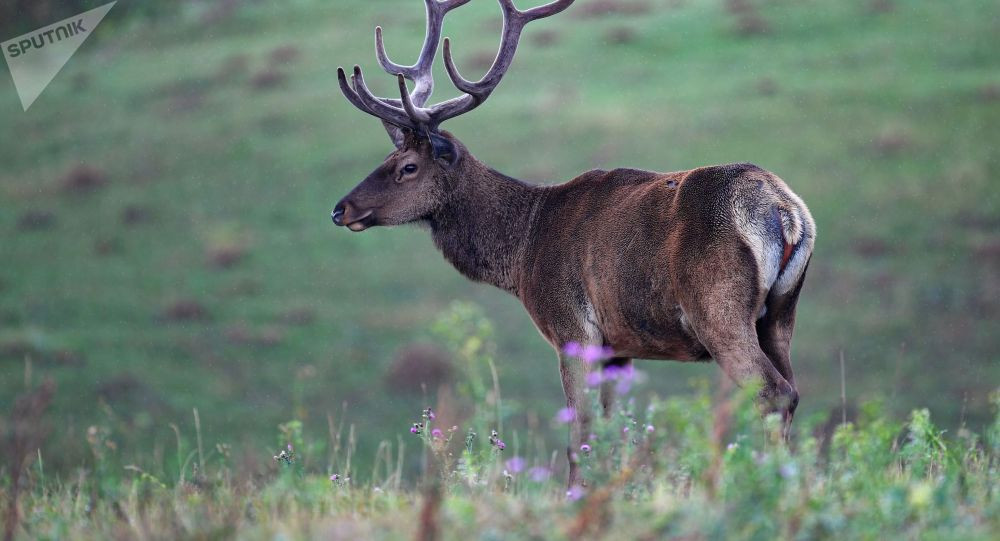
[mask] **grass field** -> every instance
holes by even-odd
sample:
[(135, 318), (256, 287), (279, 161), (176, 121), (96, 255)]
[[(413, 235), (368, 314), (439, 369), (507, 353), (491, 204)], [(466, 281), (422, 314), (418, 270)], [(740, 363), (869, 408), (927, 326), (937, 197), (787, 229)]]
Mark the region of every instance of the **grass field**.
[[(486, 439), (483, 426), (498, 426), (488, 407), (460, 426), (448, 426), (457, 418), (447, 402), (417, 417), (420, 428), (407, 442), (379, 447), (372, 471), (360, 482), (351, 461), (353, 443), (342, 444), (343, 426), (331, 426), (330, 442), (312, 440), (297, 421), (281, 425), (277, 441), (281, 450), (268, 474), (251, 479), (234, 474), (227, 449), (203, 451), (200, 432), (196, 448), (187, 453), (178, 434), (176, 466), (156, 475), (130, 464), (123, 471), (109, 453), (107, 434), (90, 433), (95, 468), (68, 479), (48, 480), (41, 459), (14, 482), (22, 491), (0, 491), (0, 504), (7, 509), (23, 508), (17, 528), (8, 531), (27, 539), (632, 539), (995, 539), (1000, 529), (1000, 411), (982, 436), (963, 428), (947, 441), (926, 410), (915, 410), (905, 424), (887, 419), (877, 403), (865, 403), (856, 423), (840, 424), (828, 439), (810, 435), (817, 426), (806, 427), (793, 450), (782, 442), (777, 414), (762, 423), (751, 403), (752, 390), (713, 405), (704, 388), (690, 397), (652, 400), (642, 409), (625, 390), (613, 415), (594, 424), (594, 433), (575, 455), (587, 483), (566, 489), (557, 465), (561, 452), (550, 455), (535, 441)], [(406, 451), (423, 456), (424, 473), (415, 486), (403, 481)], [(1000, 409), (1000, 390), (992, 398)]]
[[(163, 505), (187, 496), (170, 460), (179, 437), (190, 450), (196, 408), (206, 448), (228, 444), (233, 472), (270, 476), (276, 425), (298, 419), (308, 434), (326, 434), (328, 418), (355, 424), (357, 482), (366, 487), (381, 441), (396, 442), (420, 409), (438, 399), (386, 376), (421, 343), (449, 347), (449, 324), (476, 310), (450, 304), (469, 300), (487, 315), (495, 348), (474, 358), (495, 362), (507, 430), (555, 449), (565, 430), (548, 424), (562, 400), (555, 358), (515, 299), (465, 281), (436, 253), (427, 233), (412, 227), (348, 234), (329, 223), (330, 207), (382, 160), (391, 147), (379, 123), (355, 110), (338, 93), (335, 68), (360, 63), (376, 91), (391, 93), (392, 79), (376, 72), (371, 29), (381, 23), (392, 58), (408, 62), (422, 39), (423, 13), (417, 0), (362, 2), (300, 0), (277, 7), (261, 2), (239, 3), (235, 10), (185, 9), (169, 20), (108, 19), (26, 113), (10, 85), (0, 85), (0, 404), (48, 377), (56, 384), (41, 453), (46, 474), (70, 491), (79, 467), (96, 468), (91, 435), (106, 434), (122, 497), (137, 481), (130, 464), (169, 484), (169, 490), (149, 496)], [(994, 1), (768, 1), (580, 0), (564, 15), (529, 26), (511, 71), (487, 105), (446, 125), (482, 160), (506, 174), (543, 183), (564, 181), (589, 168), (625, 166), (672, 171), (713, 163), (752, 161), (781, 175), (809, 205), (818, 225), (818, 241), (799, 311), (793, 355), (802, 401), (800, 417), (833, 426), (841, 417), (839, 352), (844, 351), (848, 417), (869, 397), (884, 401), (886, 419), (905, 419), (911, 409), (926, 407), (953, 436), (961, 424), (981, 434), (994, 418), (987, 398), (1000, 380), (1000, 196), (996, 179), (1000, 118), (999, 8)], [(486, 69), (499, 37), (496, 4), (478, 0), (451, 14), (444, 33), (453, 37), (460, 67), (467, 76)], [(692, 379), (715, 380), (713, 364), (642, 363), (644, 393), (688, 397)], [(325, 493), (300, 509), (320, 516), (335, 502), (348, 502), (360, 515), (408, 510), (418, 504), (414, 493)], [(723, 514), (722, 503), (670, 497), (648, 509), (684, 509), (701, 503)], [(287, 497), (280, 477), (266, 494), (232, 495), (231, 504)], [(506, 495), (500, 517), (515, 517), (533, 502)], [(35, 494), (44, 505), (67, 505), (68, 491)], [(421, 469), (417, 454), (409, 454), (402, 470), (411, 482)], [(574, 512), (549, 498), (560, 523)], [(437, 97), (454, 95), (441, 71)], [(306, 476), (295, 483), (330, 484)]]

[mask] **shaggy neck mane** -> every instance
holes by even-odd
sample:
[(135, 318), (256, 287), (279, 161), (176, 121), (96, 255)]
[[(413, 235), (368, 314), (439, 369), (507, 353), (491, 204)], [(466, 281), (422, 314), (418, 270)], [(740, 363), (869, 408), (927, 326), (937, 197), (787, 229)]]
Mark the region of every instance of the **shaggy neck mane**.
[(445, 257), (454, 267), (469, 279), (487, 283), (516, 295), (523, 267), (524, 253), (534, 222), (542, 189), (492, 170), (468, 154), (462, 158), (466, 162), (458, 168), (460, 176), (455, 179), (442, 207), (428, 218), (434, 241)]

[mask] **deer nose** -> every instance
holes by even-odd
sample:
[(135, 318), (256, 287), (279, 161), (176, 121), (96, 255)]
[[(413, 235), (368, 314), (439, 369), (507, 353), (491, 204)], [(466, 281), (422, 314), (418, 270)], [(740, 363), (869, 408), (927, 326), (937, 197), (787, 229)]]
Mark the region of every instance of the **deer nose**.
[(345, 212), (345, 207), (343, 203), (338, 203), (331, 213), (331, 218), (334, 224), (338, 226), (343, 226), (343, 219)]

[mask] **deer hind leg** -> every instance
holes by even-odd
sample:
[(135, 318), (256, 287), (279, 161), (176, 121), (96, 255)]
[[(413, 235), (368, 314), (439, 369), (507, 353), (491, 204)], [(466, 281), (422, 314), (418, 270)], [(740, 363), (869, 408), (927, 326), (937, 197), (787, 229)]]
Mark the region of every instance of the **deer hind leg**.
[[(611, 409), (613, 405), (617, 391), (618, 382), (612, 378), (606, 377), (602, 379), (600, 390), (600, 400), (602, 408), (602, 413), (604, 418), (610, 417)], [(605, 361), (602, 366), (602, 373), (606, 375), (615, 370), (628, 370), (631, 366), (631, 359), (626, 357), (615, 357)]]
[(783, 416), (785, 436), (798, 400), (798, 394), (792, 383), (782, 374), (759, 344), (755, 321), (763, 303), (759, 287), (754, 276), (744, 276), (736, 270), (752, 264), (752, 254), (738, 253), (728, 257), (714, 257), (710, 255), (691, 273), (682, 273), (681, 278), (686, 287), (678, 288), (678, 296), (684, 315), (700, 341), (728, 376), (739, 385), (754, 383), (761, 385), (757, 401), (764, 413), (778, 412)]
[(766, 301), (767, 309), (765, 316), (756, 322), (758, 340), (762, 349), (771, 360), (775, 367), (790, 384), (795, 387), (794, 378), (790, 356), (791, 341), (795, 322), (795, 315), (798, 298), (805, 274), (804, 268), (794, 287), (788, 292), (783, 294), (771, 293)]

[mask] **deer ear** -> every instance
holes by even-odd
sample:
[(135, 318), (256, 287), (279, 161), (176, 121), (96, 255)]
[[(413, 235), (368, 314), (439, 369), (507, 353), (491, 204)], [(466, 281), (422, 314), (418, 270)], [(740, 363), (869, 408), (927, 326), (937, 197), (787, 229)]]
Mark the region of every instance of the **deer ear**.
[(432, 154), (435, 161), (439, 161), (448, 167), (453, 166), (460, 159), (460, 152), (456, 145), (448, 138), (436, 133), (430, 132), (428, 135), (432, 149)]
[(403, 149), (405, 142), (405, 135), (402, 129), (394, 125), (383, 120), (382, 123), (394, 145), (398, 149)]

